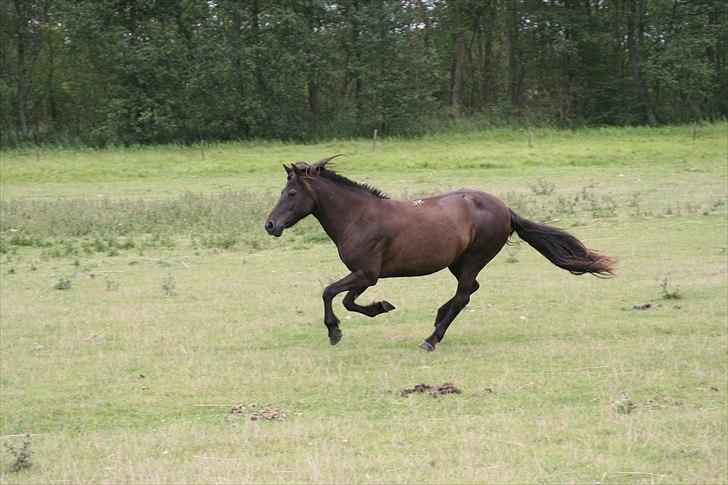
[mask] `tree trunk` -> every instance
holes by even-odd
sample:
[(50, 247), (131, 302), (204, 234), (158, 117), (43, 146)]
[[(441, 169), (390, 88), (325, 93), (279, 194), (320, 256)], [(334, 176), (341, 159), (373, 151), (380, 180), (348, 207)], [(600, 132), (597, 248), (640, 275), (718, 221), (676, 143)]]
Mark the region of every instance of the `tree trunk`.
[[(243, 75), (242, 56), (243, 40), (242, 27), (243, 23), (242, 16), (243, 9), (242, 0), (237, 0), (233, 6), (232, 19), (232, 40), (233, 50), (232, 57), (234, 90), (238, 97), (238, 102), (242, 101), (245, 97), (245, 84)], [(237, 109), (233, 115), (235, 119), (239, 133), (247, 133), (248, 127), (245, 121), (245, 114), (242, 109)]]
[(417, 10), (419, 15), (419, 19), (422, 23), (424, 27), (421, 31), (422, 45), (423, 50), (426, 52), (428, 51), (430, 46), (429, 33), (431, 30), (431, 24), (428, 11), (428, 8), (425, 0), (418, 0), (417, 5)]
[(509, 0), (507, 12), (506, 27), (506, 36), (507, 34), (509, 60), (508, 65), (508, 86), (510, 102), (518, 117), (520, 116), (522, 104), (521, 88), (522, 78), (522, 69), (520, 57), (519, 38), (519, 23), (518, 0)]
[(29, 132), (27, 110), (29, 83), (26, 61), (26, 38), (27, 18), (21, 6), (24, 0), (15, 0), (14, 5), (17, 17), (16, 45), (17, 51), (17, 63), (16, 78), (17, 100), (16, 104), (17, 116), (17, 128), (25, 139), (29, 138)]
[(315, 72), (313, 68), (310, 68), (308, 75), (307, 84), (309, 108), (312, 116), (315, 127), (318, 127), (320, 120), (320, 104), (318, 92), (318, 86), (316, 80)]
[(354, 58), (356, 66), (354, 73), (355, 78), (354, 83), (355, 90), (354, 90), (357, 118), (360, 123), (364, 120), (364, 114), (362, 94), (362, 84), (359, 69), (360, 71), (361, 53), (360, 40), (361, 30), (358, 19), (359, 13), (359, 2), (355, 0), (353, 5), (355, 10), (354, 18), (352, 21), (352, 44), (354, 51)]
[(49, 49), (48, 56), (49, 56), (48, 63), (47, 83), (46, 90), (48, 97), (48, 116), (51, 123), (54, 123), (57, 116), (57, 111), (53, 83), (53, 77), (55, 66), (55, 49), (52, 40), (49, 36), (48, 49)]
[(462, 109), (462, 103), (463, 87), (464, 71), (467, 55), (467, 50), (465, 34), (462, 28), (458, 28), (455, 41), (455, 54), (453, 62), (452, 75), (451, 102), (451, 107), (454, 113), (459, 114)]
[[(52, 127), (57, 117), (57, 111), (53, 83), (53, 76), (55, 68), (55, 40), (53, 36), (47, 33), (48, 59), (46, 89), (46, 93), (48, 97), (48, 104), (46, 110), (46, 115)], [(49, 13), (50, 2), (46, 1), (44, 9), (44, 20), (45, 24), (44, 28), (50, 30), (52, 19)]]
[(342, 42), (346, 56), (345, 71), (343, 90), (343, 95), (344, 101), (348, 103), (353, 96), (354, 100), (357, 121), (361, 122), (364, 117), (364, 111), (362, 95), (362, 85), (360, 76), (361, 44), (360, 36), (361, 34), (361, 27), (359, 21), (359, 4), (358, 0), (353, 0), (350, 6), (343, 10), (344, 17), (350, 22), (351, 31), (349, 39)]
[[(564, 30), (564, 36), (569, 47), (566, 56), (566, 74), (568, 86), (568, 94), (564, 100), (563, 113), (566, 115), (567, 121), (571, 122), (576, 106), (576, 101), (579, 89), (578, 72), (580, 68), (584, 69), (579, 54), (579, 26), (582, 21), (580, 13), (580, 7), (576, 0), (566, 0), (564, 6), (568, 13), (568, 21)], [(584, 27), (588, 30), (590, 26), (586, 25)]]
[(483, 46), (482, 66), (481, 107), (488, 110), (492, 102), (496, 96), (495, 89), (496, 85), (495, 78), (495, 65), (493, 45), (493, 39), (490, 30), (487, 31)]
[(615, 79), (621, 80), (623, 76), (623, 39), (620, 4), (618, 1), (611, 4), (612, 15), (611, 20), (612, 24), (613, 42), (612, 55), (614, 56), (615, 62), (613, 62)]
[[(719, 113), (725, 113), (728, 106), (728, 79), (723, 75), (722, 70), (723, 60), (726, 54), (726, 50), (721, 44), (721, 36), (716, 34), (715, 44), (707, 46), (706, 55), (713, 70), (713, 80), (715, 88), (714, 95), (714, 99), (720, 100), (714, 108)], [(716, 3), (712, 5), (707, 14), (707, 24), (711, 30), (719, 29), (719, 5)]]
[[(258, 45), (260, 44), (260, 26), (259, 22), (260, 8), (260, 0), (251, 0), (251, 30), (253, 40), (253, 44)], [(259, 96), (266, 96), (268, 90), (262, 68), (262, 60), (259, 55), (256, 55), (254, 63), (254, 71), (257, 87), (258, 85)]]
[[(316, 48), (306, 50), (305, 55), (308, 64), (307, 81), (307, 91), (308, 103), (314, 127), (315, 128), (319, 127), (321, 115), (318, 85), (316, 78), (319, 56), (320, 54)], [(322, 25), (322, 20), (318, 19), (311, 3), (306, 3), (305, 14), (307, 18), (309, 34), (313, 40), (317, 40), (317, 27), (320, 29)]]
[(640, 110), (643, 114), (648, 124), (652, 125), (656, 125), (656, 119), (651, 102), (644, 71), (643, 60), (643, 39), (644, 33), (643, 14), (643, 0), (629, 0), (629, 10), (627, 16), (627, 39), (629, 59), (632, 71), (634, 85), (637, 103)]

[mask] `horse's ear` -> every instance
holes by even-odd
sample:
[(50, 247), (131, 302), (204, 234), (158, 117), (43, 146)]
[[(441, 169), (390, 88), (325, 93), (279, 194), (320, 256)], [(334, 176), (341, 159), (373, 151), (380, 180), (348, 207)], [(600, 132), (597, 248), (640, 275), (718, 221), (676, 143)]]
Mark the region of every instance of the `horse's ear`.
[(318, 161), (314, 164), (318, 169), (318, 173), (320, 173), (320, 169), (324, 167), (328, 162), (337, 157), (342, 156), (344, 155), (342, 154), (338, 154)]
[(290, 175), (293, 170), (292, 168), (284, 164), (283, 163), (283, 167), (287, 174), (288, 175)]
[(301, 175), (301, 173), (299, 169), (296, 165), (297, 164), (291, 164), (291, 168), (294, 175), (299, 176)]

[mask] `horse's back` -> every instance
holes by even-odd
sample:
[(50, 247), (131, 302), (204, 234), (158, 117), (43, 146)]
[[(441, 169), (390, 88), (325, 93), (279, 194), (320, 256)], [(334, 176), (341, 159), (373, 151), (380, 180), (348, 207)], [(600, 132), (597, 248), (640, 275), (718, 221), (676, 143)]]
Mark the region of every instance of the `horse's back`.
[(510, 232), (510, 217), (508, 208), (505, 203), (495, 196), (483, 191), (467, 188), (462, 188), (457, 190), (423, 199), (418, 199), (410, 202), (439, 207), (444, 212), (458, 211), (464, 213), (467, 218), (477, 226), (489, 230), (501, 229)]
[[(502, 246), (510, 232), (510, 221), (507, 208), (503, 202), (488, 193), (470, 189), (460, 190), (427, 198), (405, 201), (389, 201), (383, 227), (389, 242), (381, 276), (412, 276), (431, 273), (449, 266), (469, 249), (486, 250), (494, 244)], [(490, 242), (489, 234), (495, 238)]]

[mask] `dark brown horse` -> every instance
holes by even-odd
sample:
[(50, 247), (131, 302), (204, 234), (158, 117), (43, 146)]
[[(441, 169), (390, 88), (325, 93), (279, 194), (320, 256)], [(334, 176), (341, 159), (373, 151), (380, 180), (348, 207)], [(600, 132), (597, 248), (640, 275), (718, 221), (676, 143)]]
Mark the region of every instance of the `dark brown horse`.
[(419, 276), (433, 273), (446, 268), (458, 279), (456, 294), (438, 309), (434, 332), (419, 345), (425, 350), (433, 351), (437, 343), (442, 341), (448, 327), (470, 300), (470, 295), (479, 289), (477, 275), (498, 253), (514, 231), (554, 264), (577, 275), (590, 273), (601, 276), (612, 276), (614, 261), (610, 258), (588, 249), (576, 238), (563, 230), (524, 219), (512, 211), (499, 199), (489, 194), (471, 189), (463, 189), (429, 198), (403, 201), (390, 200), (377, 189), (352, 181), (325, 167), (331, 157), (312, 164), (300, 162), (284, 167), (288, 177), (279, 200), (266, 221), (265, 230), (278, 238), (283, 231), (312, 213), (337, 247), (340, 258), (352, 273), (326, 287), (323, 293), (324, 320), (332, 346), (342, 339), (339, 321), (332, 308), (332, 299), (340, 293), (347, 292), (342, 302), (345, 308), (371, 317), (393, 310), (394, 306), (385, 300), (362, 306), (355, 301), (367, 288), (376, 284), (379, 278)]

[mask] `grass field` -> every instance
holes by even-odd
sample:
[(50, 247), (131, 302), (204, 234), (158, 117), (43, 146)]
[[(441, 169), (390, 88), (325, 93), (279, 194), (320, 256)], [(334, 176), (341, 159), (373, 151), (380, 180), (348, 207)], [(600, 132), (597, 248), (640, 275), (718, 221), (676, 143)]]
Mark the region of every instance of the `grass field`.
[[(209, 145), (203, 162), (198, 147), (167, 146), (127, 149), (49, 149), (0, 152), (0, 247), (0, 440), (19, 451), (29, 432), (30, 466), (15, 472), (16, 456), (3, 446), (0, 453), (2, 483), (162, 482), (437, 482), (724, 483), (728, 480), (728, 213), (728, 124), (704, 125), (693, 142), (691, 127), (564, 131), (536, 130), (532, 148), (522, 130), (502, 130), (433, 136), (415, 140), (383, 140), (375, 152), (366, 139), (305, 145), (258, 142)], [(261, 227), (284, 182), (283, 162), (315, 159), (346, 152), (337, 165), (342, 174), (378, 187), (395, 198), (410, 198), (466, 185), (500, 195), (524, 216), (567, 228), (589, 245), (619, 259), (618, 278), (576, 277), (555, 267), (525, 243), (507, 247), (480, 275), (481, 288), (432, 354), (416, 347), (430, 333), (436, 308), (454, 293), (455, 281), (447, 272), (417, 279), (381, 280), (361, 301), (388, 299), (398, 310), (373, 319), (345, 312), (338, 298), (334, 307), (342, 321), (343, 341), (331, 348), (322, 321), (321, 290), (346, 273), (334, 247), (311, 219), (274, 240)], [(451, 380), (463, 393), (439, 396), (400, 393), (418, 383), (437, 385)]]

